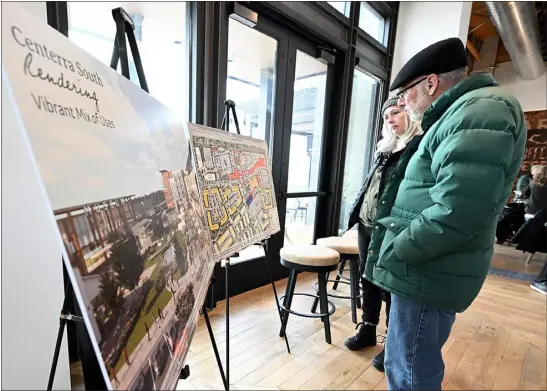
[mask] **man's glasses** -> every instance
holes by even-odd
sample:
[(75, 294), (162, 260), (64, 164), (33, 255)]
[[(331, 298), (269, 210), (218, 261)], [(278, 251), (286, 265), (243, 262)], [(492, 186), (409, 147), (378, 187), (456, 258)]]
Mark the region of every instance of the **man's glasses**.
[(396, 97), (399, 99), (404, 99), (408, 91), (415, 86), (427, 79), (427, 76), (420, 79), (401, 90), (396, 94)]

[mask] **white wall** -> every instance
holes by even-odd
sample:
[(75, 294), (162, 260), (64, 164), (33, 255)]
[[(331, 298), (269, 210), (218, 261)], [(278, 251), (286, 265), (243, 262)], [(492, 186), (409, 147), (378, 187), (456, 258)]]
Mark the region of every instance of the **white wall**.
[(465, 43), (469, 26), (472, 2), (400, 2), (393, 61), (393, 66), (391, 76), (391, 82), (405, 63), (414, 55), (426, 47), (436, 42), (447, 38), (458, 37)]
[(516, 72), (511, 61), (497, 66), (494, 72), (495, 79), (499, 82), (501, 87), (510, 92), (519, 100), (525, 112), (530, 111), (543, 110), (547, 110), (547, 71), (538, 79), (530, 81), (521, 79)]
[[(404, 64), (414, 55), (421, 50), (435, 42), (451, 37), (458, 37), (465, 43), (467, 39), (472, 2), (401, 2), (400, 4), (395, 43), (391, 82), (395, 77)], [(537, 79), (532, 81), (526, 81), (519, 78), (514, 69), (511, 62), (500, 64), (496, 69), (494, 75), (502, 87), (514, 94), (523, 107), (524, 111), (530, 111), (547, 109), (547, 72)]]
[[(14, 106), (8, 96), (8, 92), (2, 82), (2, 204), (2, 300), (2, 389), (46, 389), (59, 323), (58, 319), (64, 297), (60, 248), (55, 235), (55, 225), (39, 179), (26, 137), (19, 127)], [(71, 389), (66, 338), (65, 334), (57, 368), (54, 389)], [(36, 15), (46, 20), (45, 2), (30, 2), (23, 5)]]

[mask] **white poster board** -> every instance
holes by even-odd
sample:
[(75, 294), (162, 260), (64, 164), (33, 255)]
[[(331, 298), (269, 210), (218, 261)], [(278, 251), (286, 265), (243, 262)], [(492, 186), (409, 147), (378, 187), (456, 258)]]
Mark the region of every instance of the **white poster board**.
[(220, 260), (230, 256), (279, 232), (280, 228), (268, 149), (266, 141), (190, 123), (188, 125), (201, 201), (216, 260)]
[(134, 84), (76, 46), (65, 37), (15, 3), (2, 3), (2, 76), (16, 105), (39, 169), (58, 230), (56, 236), (108, 388), (123, 389), (170, 389), (175, 388), (204, 300), (215, 262), (201, 206), (196, 196), (197, 191), (189, 144), (181, 122), (164, 106)]

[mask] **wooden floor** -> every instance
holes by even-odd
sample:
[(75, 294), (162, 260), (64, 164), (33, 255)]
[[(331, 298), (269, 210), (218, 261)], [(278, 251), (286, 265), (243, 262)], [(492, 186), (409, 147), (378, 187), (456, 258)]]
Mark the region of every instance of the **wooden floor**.
[(514, 246), (496, 244), (494, 254), (491, 261), (491, 267), (501, 269), (528, 274), (536, 276), (541, 270), (547, 259), (547, 254), (539, 253), (534, 254), (530, 262), (526, 264), (526, 260), (530, 254), (517, 250)]
[[(386, 389), (385, 376), (370, 365), (371, 360), (381, 349), (381, 345), (361, 352), (350, 352), (343, 344), (344, 339), (354, 333), (355, 326), (351, 321), (351, 312), (346, 300), (333, 299), (337, 309), (331, 318), (332, 345), (326, 344), (321, 321), (290, 315), (288, 333), (292, 354), (287, 354), (283, 338), (278, 337), (280, 324), (271, 287), (266, 286), (230, 299), (230, 381), (232, 389), (248, 390), (261, 389)], [(490, 275), (477, 299), (467, 311), (458, 315), (450, 338), (443, 349), (446, 368), (443, 388), (452, 390), (485, 389), (547, 389), (546, 370), (546, 297), (530, 289), (527, 284)], [(177, 389), (222, 389), (222, 384), (205, 324), (201, 318), (192, 343), (187, 360), (191, 373), (190, 378), (179, 382)], [(225, 307), (222, 301), (215, 310), (209, 313), (221, 355), (225, 358)], [(310, 292), (314, 276), (304, 274), (299, 276), (297, 292)], [(309, 310), (309, 298), (300, 298), (293, 303), (299, 309)], [(276, 283), (279, 292), (284, 292), (286, 280)], [(383, 314), (379, 333), (385, 333), (385, 318)]]

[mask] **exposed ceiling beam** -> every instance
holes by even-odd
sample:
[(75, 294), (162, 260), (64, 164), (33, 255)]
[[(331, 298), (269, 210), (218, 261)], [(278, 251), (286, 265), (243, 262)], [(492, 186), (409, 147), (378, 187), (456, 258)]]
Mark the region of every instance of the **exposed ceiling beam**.
[(478, 51), (471, 42), (472, 41), (467, 40), (466, 46), (468, 50), (469, 50), (471, 54), (475, 59), (476, 61), (480, 61), (480, 55)]
[(489, 14), (484, 12), (485, 10), (486, 9), (482, 9), (478, 11), (473, 11), (471, 14), (475, 16), (487, 18), (489, 18)]
[(473, 29), (468, 32), (468, 34), (470, 34), (484, 25), (490, 21), (487, 19), (485, 20), (477, 26), (473, 28)]
[(499, 36), (495, 36), (486, 39), (481, 46), (480, 53), (481, 61), (474, 61), (473, 66), (473, 71), (488, 71), (492, 73), (496, 65), (497, 53), (500, 40)]

